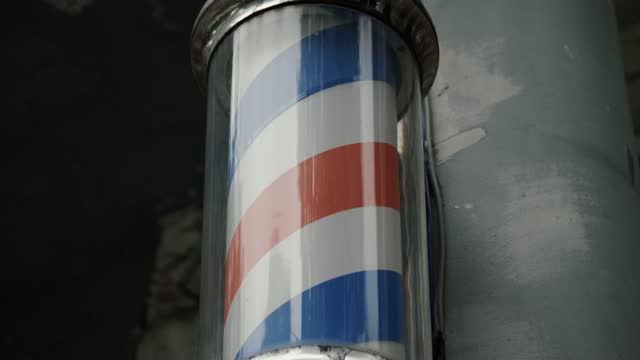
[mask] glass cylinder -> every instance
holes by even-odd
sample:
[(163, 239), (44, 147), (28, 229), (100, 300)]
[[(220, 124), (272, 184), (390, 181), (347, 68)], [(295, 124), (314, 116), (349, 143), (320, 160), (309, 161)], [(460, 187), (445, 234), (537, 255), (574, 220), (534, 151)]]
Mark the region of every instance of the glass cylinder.
[(256, 357), (318, 358), (328, 352), (356, 358), (431, 359), (431, 346), (422, 115), (422, 99), (417, 67), (413, 54), (397, 34), (380, 21), (350, 9), (326, 5), (289, 5), (257, 14), (233, 29), (217, 47), (210, 61), (207, 101), (208, 115), (202, 286), (202, 359), (242, 360)]

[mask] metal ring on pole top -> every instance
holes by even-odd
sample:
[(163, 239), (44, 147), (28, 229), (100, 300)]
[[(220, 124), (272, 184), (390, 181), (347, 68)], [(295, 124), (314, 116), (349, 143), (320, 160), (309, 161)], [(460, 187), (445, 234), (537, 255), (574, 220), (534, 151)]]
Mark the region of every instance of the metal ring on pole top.
[(191, 53), (192, 69), (200, 88), (206, 91), (207, 85), (207, 71), (210, 58), (217, 46), (228, 33), (241, 23), (256, 14), (275, 7), (293, 4), (326, 4), (355, 9), (381, 20), (400, 35), (414, 53), (420, 70), (422, 94), (426, 96), (434, 81), (438, 67), (439, 53), (437, 37), (431, 20), (426, 10), (418, 0), (207, 0), (196, 20), (192, 34), (192, 44)]

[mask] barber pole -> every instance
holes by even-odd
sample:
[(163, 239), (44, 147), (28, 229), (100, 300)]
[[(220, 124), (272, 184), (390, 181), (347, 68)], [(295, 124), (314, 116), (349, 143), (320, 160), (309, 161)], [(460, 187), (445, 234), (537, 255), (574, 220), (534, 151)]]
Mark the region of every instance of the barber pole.
[[(380, 19), (346, 7), (323, 5), (292, 5), (241, 12), (245, 17), (232, 24), (224, 23), (225, 0), (206, 4), (194, 33), (194, 70), (208, 72), (209, 124), (207, 163), (207, 196), (205, 200), (205, 248), (203, 258), (203, 309), (203, 346), (202, 359), (242, 360), (254, 357), (304, 359), (340, 356), (393, 359), (431, 358), (428, 277), (423, 270), (427, 261), (424, 198), (422, 139), (421, 91), (432, 79), (420, 82), (413, 55), (399, 35)], [(216, 21), (228, 34), (211, 32)]]

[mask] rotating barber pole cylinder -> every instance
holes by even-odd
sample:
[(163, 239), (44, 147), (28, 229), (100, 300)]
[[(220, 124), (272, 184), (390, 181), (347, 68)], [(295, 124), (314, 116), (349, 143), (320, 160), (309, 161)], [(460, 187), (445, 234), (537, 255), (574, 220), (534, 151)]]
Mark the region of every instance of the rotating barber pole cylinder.
[(195, 74), (207, 92), (208, 114), (204, 237), (203, 241), (201, 359), (243, 360), (251, 358), (326, 359), (340, 358), (431, 359), (431, 344), (423, 146), (422, 98), (431, 85), (437, 63), (437, 46), (431, 23), (424, 9), (414, 1), (350, 1), (231, 1), (220, 0), (207, 2), (194, 28), (192, 57)]

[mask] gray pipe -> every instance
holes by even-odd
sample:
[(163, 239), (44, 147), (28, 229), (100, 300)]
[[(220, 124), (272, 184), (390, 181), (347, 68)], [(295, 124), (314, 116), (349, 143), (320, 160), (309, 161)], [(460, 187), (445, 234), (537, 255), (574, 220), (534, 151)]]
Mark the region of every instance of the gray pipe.
[(640, 214), (639, 173), (625, 93), (614, 14), (608, 0), (553, 0), (535, 1), (513, 0), (426, 0), (425, 5), (431, 13), (440, 38), (441, 56), (439, 75), (428, 99), (431, 106), (432, 137), (442, 193), (447, 238), (446, 279), (446, 319), (448, 360), (487, 359), (497, 360), (532, 359), (640, 359), (640, 260)]

